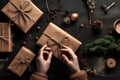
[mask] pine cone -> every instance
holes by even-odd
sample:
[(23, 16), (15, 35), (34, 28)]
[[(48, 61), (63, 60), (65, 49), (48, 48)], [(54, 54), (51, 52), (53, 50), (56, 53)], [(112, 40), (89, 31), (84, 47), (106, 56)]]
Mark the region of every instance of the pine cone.
[(100, 20), (95, 20), (92, 25), (93, 29), (97, 31), (101, 31), (102, 30), (104, 26), (103, 27), (103, 22)]

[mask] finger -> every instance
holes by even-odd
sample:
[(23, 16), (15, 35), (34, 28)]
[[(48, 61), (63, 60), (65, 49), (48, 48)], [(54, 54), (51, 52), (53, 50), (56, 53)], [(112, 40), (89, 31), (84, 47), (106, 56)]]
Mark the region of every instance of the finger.
[(64, 45), (61, 45), (64, 47), (60, 50), (64, 51), (65, 50), (63, 49), (67, 49), (65, 51), (69, 52), (70, 53), (74, 55), (74, 51), (69, 47)]
[(74, 58), (75, 55), (74, 52), (68, 49), (61, 49), (62, 52), (67, 52), (64, 54), (71, 56), (69, 57)]
[(47, 51), (43, 51), (43, 54), (49, 54), (49, 52)]
[(62, 54), (62, 57), (65, 62), (65, 63), (69, 64), (70, 61), (69, 61), (68, 57), (64, 54)]
[(47, 46), (46, 43), (39, 51), (39, 56), (43, 56), (43, 52), (44, 50)]
[(47, 46), (47, 44), (45, 44), (41, 49), (42, 52)]
[(44, 49), (50, 51), (52, 49), (49, 47), (47, 47)]
[(70, 48), (68, 46), (62, 45), (63, 48)]
[(52, 52), (50, 52), (48, 56), (48, 57), (47, 61), (50, 62), (51, 62), (52, 56)]

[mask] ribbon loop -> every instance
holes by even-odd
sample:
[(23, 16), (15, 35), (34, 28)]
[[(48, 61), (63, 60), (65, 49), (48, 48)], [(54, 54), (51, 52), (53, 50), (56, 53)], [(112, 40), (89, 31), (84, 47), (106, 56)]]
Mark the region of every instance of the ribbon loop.
[(25, 59), (21, 57), (15, 57), (19, 64), (29, 64), (29, 62), (30, 58), (25, 58)]
[(30, 65), (30, 58), (23, 58), (19, 56), (20, 57), (15, 57), (15, 62), (11, 65), (14, 67), (11, 67), (15, 70), (17, 70), (18, 67), (21, 67), (21, 71), (23, 71), (25, 65), (26, 67), (29, 63)]
[(30, 4), (28, 1), (25, 1), (23, 4), (22, 10), (23, 8), (23, 10), (27, 8)]
[(7, 42), (10, 42), (10, 44), (15, 45), (13, 43), (8, 40), (8, 38), (12, 38), (14, 36), (0, 36), (0, 39)]
[(55, 52), (57, 52), (59, 57), (60, 57), (60, 52), (61, 54), (60, 49), (62, 45), (67, 45), (65, 46), (69, 45), (70, 41), (70, 39), (68, 37), (64, 36), (63, 39), (62, 38), (60, 42), (59, 42), (52, 38), (49, 34), (45, 33), (42, 33), (49, 38), (47, 41), (47, 45), (52, 48), (52, 47), (56, 48), (52, 51)]
[(15, 57), (16, 61), (14, 62), (12, 66), (15, 66), (12, 68), (17, 69), (20, 65), (22, 67), (29, 64), (30, 62), (30, 58), (23, 58), (19, 56), (20, 57)]
[(3, 37), (5, 36), (0, 36), (0, 40), (1, 39), (4, 41), (8, 41), (4, 38), (9, 38), (9, 36)]
[(17, 6), (12, 2), (10, 0), (10, 4), (17, 10), (13, 10), (15, 11), (9, 9), (8, 11), (13, 12), (11, 13), (16, 13), (16, 14), (11, 20), (15, 21), (18, 20), (20, 25), (24, 24), (20, 22), (21, 20), (20, 21), (21, 18), (19, 17), (23, 17), (22, 18), (26, 24), (27, 22), (26, 18), (27, 18), (31, 21), (35, 23), (35, 21), (28, 15), (26, 14), (32, 11), (32, 8), (28, 9), (26, 8), (29, 7), (30, 3), (29, 1), (25, 1), (24, 3), (19, 6)]

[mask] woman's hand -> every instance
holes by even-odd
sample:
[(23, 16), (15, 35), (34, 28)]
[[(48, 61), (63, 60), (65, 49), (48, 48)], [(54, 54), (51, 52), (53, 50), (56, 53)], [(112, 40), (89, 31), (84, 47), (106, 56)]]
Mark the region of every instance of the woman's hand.
[(73, 73), (79, 72), (80, 70), (77, 56), (76, 55), (71, 48), (67, 47), (68, 46), (63, 46), (63, 48), (61, 48), (62, 54), (63, 52), (62, 57), (63, 59), (69, 68), (72, 72)]
[(45, 74), (46, 74), (50, 66), (52, 56), (52, 52), (50, 51), (51, 47), (50, 49), (47, 45), (45, 45), (40, 49), (37, 59), (37, 72), (39, 72)]

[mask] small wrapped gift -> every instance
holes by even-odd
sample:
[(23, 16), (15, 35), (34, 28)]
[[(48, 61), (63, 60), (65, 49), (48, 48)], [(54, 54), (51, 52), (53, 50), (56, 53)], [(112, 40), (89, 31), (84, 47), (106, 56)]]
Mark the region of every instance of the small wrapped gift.
[(27, 33), (27, 32), (36, 22), (43, 14), (43, 12), (38, 8), (29, 0), (10, 0), (2, 10), (2, 12), (6, 14), (10, 19), (11, 20), (24, 32)]
[(70, 49), (71, 47), (74, 52), (78, 49), (81, 44), (81, 42), (76, 39), (72, 36), (63, 30), (59, 28), (59, 27), (52, 23), (49, 23), (49, 24), (39, 39), (38, 38), (37, 44), (41, 46), (45, 45), (46, 43), (50, 48), (51, 46), (51, 49), (53, 53), (54, 56), (60, 60), (61, 60), (61, 50), (60, 52), (61, 45), (65, 45), (70, 47)]
[(28, 49), (24, 47), (22, 47), (11, 63), (8, 67), (9, 70), (15, 73), (19, 76), (23, 76), (22, 75), (25, 71), (26, 69), (29, 65), (35, 56), (35, 54), (31, 51)]
[(0, 52), (12, 52), (13, 51), (12, 44), (12, 38), (10, 25), (7, 23), (0, 23)]

